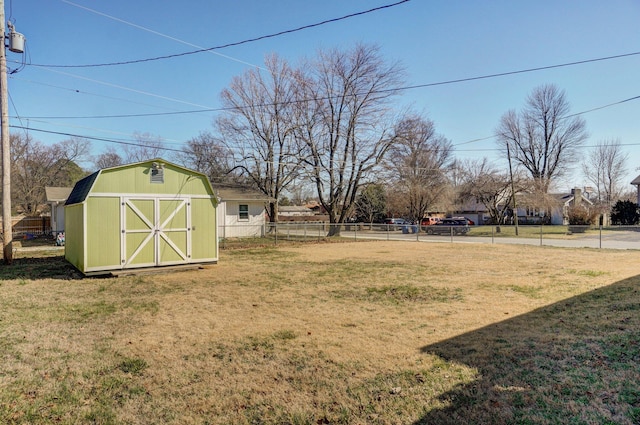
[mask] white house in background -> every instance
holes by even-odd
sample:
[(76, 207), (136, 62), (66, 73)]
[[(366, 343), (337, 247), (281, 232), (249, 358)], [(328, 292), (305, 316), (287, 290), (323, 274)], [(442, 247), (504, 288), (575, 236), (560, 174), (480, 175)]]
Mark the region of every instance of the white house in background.
[(629, 184), (634, 185), (635, 185), (637, 189), (637, 199), (636, 203), (640, 205), (640, 175), (639, 175)]
[(583, 191), (581, 188), (573, 188), (569, 194), (555, 194), (559, 201), (559, 208), (554, 208), (551, 212), (551, 224), (560, 225), (565, 224), (563, 225), (569, 224), (568, 219), (568, 212), (571, 207), (575, 205), (584, 205), (587, 207), (593, 206), (593, 202), (589, 198), (590, 192), (587, 190)]
[(51, 221), (50, 219), (52, 233), (54, 237), (58, 234), (65, 231), (64, 205), (73, 188), (71, 187), (45, 187), (46, 202), (49, 204), (51, 213)]
[(242, 188), (215, 188), (219, 200), (218, 209), (218, 235), (222, 238), (245, 237), (259, 237), (264, 236), (265, 230), (265, 224), (266, 206), (274, 200), (260, 192)]

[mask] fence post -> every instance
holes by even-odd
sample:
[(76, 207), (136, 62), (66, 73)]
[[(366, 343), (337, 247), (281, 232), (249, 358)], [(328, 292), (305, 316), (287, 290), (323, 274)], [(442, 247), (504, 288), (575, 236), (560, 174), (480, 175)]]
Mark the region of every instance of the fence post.
[(602, 246), (602, 228), (603, 226), (601, 222), (599, 225), (599, 247), (601, 250)]
[(540, 246), (543, 246), (543, 225), (541, 222), (540, 227)]

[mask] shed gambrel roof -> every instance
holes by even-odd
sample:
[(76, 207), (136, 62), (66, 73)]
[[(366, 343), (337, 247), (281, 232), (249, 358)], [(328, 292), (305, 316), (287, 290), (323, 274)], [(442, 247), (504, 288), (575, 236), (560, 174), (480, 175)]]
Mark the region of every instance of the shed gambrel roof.
[(99, 174), (99, 171), (97, 171), (78, 181), (75, 185), (69, 196), (66, 201), (65, 205), (71, 205), (81, 203), (85, 201), (90, 191), (92, 186)]
[(65, 205), (69, 205), (81, 203), (85, 201), (98, 177), (101, 173), (121, 169), (125, 169), (147, 164), (158, 163), (168, 166), (202, 177), (212, 194), (213, 192), (210, 181), (206, 175), (197, 171), (172, 163), (161, 158), (155, 158), (135, 163), (131, 163), (118, 166), (101, 169), (78, 181), (71, 192)]

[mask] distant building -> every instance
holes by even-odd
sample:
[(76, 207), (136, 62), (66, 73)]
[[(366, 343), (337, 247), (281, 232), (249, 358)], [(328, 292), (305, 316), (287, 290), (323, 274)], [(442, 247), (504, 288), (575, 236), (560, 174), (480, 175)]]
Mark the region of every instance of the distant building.
[(314, 215), (314, 211), (310, 208), (306, 206), (279, 206), (278, 210), (279, 216), (285, 217), (300, 216), (309, 216)]
[(265, 230), (265, 207), (274, 200), (261, 192), (246, 188), (240, 187), (228, 187), (224, 188), (215, 188), (219, 198), (218, 213), (218, 222), (219, 234), (221, 238), (240, 237), (259, 237), (264, 236)]
[(568, 217), (568, 211), (573, 206), (584, 205), (588, 207), (593, 206), (593, 202), (588, 198), (589, 192), (578, 188), (573, 188), (569, 194), (556, 194), (559, 201), (559, 206), (551, 211), (551, 224), (569, 224)]
[(51, 213), (51, 231), (54, 238), (59, 233), (63, 233), (65, 230), (64, 219), (64, 205), (73, 188), (71, 187), (50, 187), (45, 187), (46, 202), (49, 204)]
[(640, 175), (634, 179), (631, 183), (631, 185), (635, 185), (637, 189), (637, 200), (636, 202), (639, 206), (640, 204)]

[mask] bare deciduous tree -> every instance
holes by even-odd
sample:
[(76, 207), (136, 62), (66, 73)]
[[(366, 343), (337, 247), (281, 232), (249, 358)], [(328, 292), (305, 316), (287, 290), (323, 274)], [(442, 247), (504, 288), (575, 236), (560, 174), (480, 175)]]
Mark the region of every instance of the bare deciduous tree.
[(136, 132), (133, 136), (136, 143), (131, 143), (123, 144), (120, 151), (110, 145), (103, 153), (93, 157), (93, 163), (96, 169), (101, 169), (114, 167), (129, 163), (142, 162), (151, 159), (162, 157), (166, 150), (161, 137), (153, 135), (149, 133), (140, 133)]
[(153, 135), (149, 133), (139, 133), (134, 133), (135, 144), (124, 145), (123, 150), (125, 163), (132, 163), (145, 161), (160, 157), (165, 153), (165, 147), (161, 137)]
[(450, 141), (443, 136), (436, 133), (433, 121), (414, 114), (401, 121), (395, 128), (395, 141), (389, 152), (386, 165), (390, 180), (397, 199), (396, 209), (402, 210), (402, 215), (415, 222), (419, 222), (434, 205), (441, 200), (448, 191), (448, 184), (447, 171), (452, 161), (452, 146)]
[[(228, 89), (223, 90), (221, 97), (227, 112), (216, 121), (217, 127), (225, 142), (235, 157), (236, 167), (242, 170), (259, 190), (273, 199), (278, 199), (299, 174), (300, 164), (300, 151), (296, 142), (294, 128), (296, 121), (292, 116), (295, 97), (295, 72), (286, 61), (273, 54), (265, 60), (267, 72), (253, 69), (233, 79)], [(277, 221), (277, 203), (271, 203), (268, 213), (271, 222)]]
[(509, 152), (511, 159), (525, 168), (530, 174), (535, 183), (537, 190), (544, 194), (548, 192), (551, 184), (554, 179), (562, 176), (578, 159), (578, 149), (587, 138), (584, 121), (579, 117), (569, 117), (569, 105), (564, 92), (560, 90), (554, 85), (544, 85), (534, 89), (527, 98), (525, 106), (520, 113), (513, 110), (506, 113), (502, 118), (496, 133), (499, 143), (505, 154)]
[(339, 235), (341, 227), (335, 224), (342, 223), (351, 215), (359, 188), (381, 162), (393, 141), (392, 126), (387, 105), (401, 84), (402, 70), (398, 65), (384, 63), (377, 47), (358, 45), (353, 49), (344, 51), (332, 50), (319, 52), (316, 60), (309, 64), (307, 78), (298, 82), (303, 91), (301, 100), (296, 104), (299, 108), (299, 120), (298, 136), (306, 148), (304, 159), (307, 175), (316, 188), (319, 200), (329, 215), (330, 227), (329, 236)]
[(74, 138), (52, 145), (46, 145), (34, 140), (29, 135), (13, 134), (10, 137), (12, 159), (12, 204), (26, 215), (37, 215), (45, 202), (45, 186), (70, 186), (86, 174), (76, 163), (89, 157), (90, 144), (87, 140), (80, 138)]
[(628, 158), (628, 154), (624, 153), (619, 140), (604, 140), (591, 150), (583, 163), (583, 172), (588, 181), (592, 183), (595, 187), (597, 192), (597, 200), (610, 208), (616, 201), (622, 197), (623, 187), (621, 183), (626, 173), (626, 163)]
[(110, 168), (124, 164), (124, 160), (120, 155), (114, 148), (110, 146), (106, 151), (94, 157), (93, 162), (94, 166), (98, 169)]
[(238, 175), (231, 170), (234, 168), (233, 155), (229, 149), (223, 144), (222, 140), (218, 139), (208, 132), (202, 132), (198, 136), (191, 139), (187, 142), (184, 150), (176, 155), (178, 162), (187, 167), (195, 170), (207, 175), (214, 186), (221, 184), (225, 185), (230, 184), (238, 184), (240, 179)]
[[(499, 225), (504, 224), (509, 212), (513, 210), (513, 194), (510, 176), (507, 171), (499, 171), (485, 158), (479, 160), (473, 160), (460, 163), (462, 182), (460, 186), (460, 197), (466, 200), (471, 199), (483, 205), (490, 216), (493, 223)], [(516, 191), (522, 189), (522, 179), (518, 176), (514, 176), (514, 183), (513, 187), (516, 187)]]

